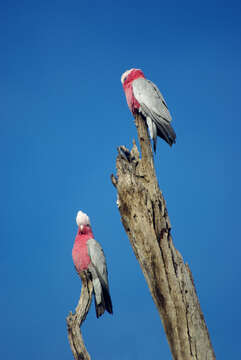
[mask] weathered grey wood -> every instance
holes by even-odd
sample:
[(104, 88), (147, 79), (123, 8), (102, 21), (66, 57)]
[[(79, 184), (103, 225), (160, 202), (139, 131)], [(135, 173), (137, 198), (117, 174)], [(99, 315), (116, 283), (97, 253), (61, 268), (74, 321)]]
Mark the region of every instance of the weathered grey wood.
[(91, 358), (87, 351), (85, 347), (80, 328), (86, 317), (90, 308), (93, 290), (93, 285), (91, 280), (86, 272), (80, 274), (82, 282), (82, 286), (80, 298), (74, 314), (73, 315), (71, 311), (66, 319), (67, 323), (68, 337), (71, 349), (73, 353), (75, 360), (91, 360)]
[(118, 200), (117, 202), (122, 222), (143, 272), (162, 321), (174, 360), (211, 360), (215, 358), (208, 331), (200, 306), (190, 269), (184, 262), (182, 256), (174, 247), (171, 235), (171, 227), (164, 198), (159, 188), (155, 172), (152, 149), (146, 125), (141, 116), (137, 115), (135, 120), (140, 144), (142, 157), (140, 158), (135, 141), (131, 152), (123, 146), (118, 148), (119, 154), (116, 161), (117, 177), (112, 174), (112, 182), (117, 190)]

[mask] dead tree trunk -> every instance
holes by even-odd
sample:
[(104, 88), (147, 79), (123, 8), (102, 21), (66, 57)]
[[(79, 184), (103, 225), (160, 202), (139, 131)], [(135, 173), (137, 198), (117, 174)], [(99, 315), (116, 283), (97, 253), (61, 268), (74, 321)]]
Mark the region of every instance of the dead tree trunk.
[(146, 125), (141, 116), (137, 115), (135, 120), (141, 149), (141, 159), (135, 141), (131, 152), (123, 146), (118, 148), (119, 154), (116, 161), (117, 177), (112, 174), (112, 181), (118, 192), (118, 198), (117, 202), (123, 224), (147, 282), (152, 296), (161, 318), (174, 360), (210, 360), (215, 358), (208, 331), (200, 306), (190, 269), (184, 262), (180, 253), (175, 249), (170, 232), (171, 227), (164, 198), (159, 188), (156, 176), (151, 145)]
[(82, 284), (81, 293), (79, 301), (74, 314), (70, 313), (65, 321), (67, 321), (68, 337), (71, 349), (73, 353), (75, 360), (91, 360), (90, 356), (87, 351), (85, 347), (80, 328), (86, 317), (90, 308), (93, 290), (93, 285), (91, 280), (87, 273), (80, 273)]

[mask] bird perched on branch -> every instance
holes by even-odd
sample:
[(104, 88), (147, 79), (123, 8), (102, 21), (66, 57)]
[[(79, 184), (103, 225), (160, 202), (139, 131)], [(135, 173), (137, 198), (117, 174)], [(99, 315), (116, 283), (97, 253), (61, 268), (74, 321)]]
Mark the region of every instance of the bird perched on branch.
[(171, 147), (174, 142), (175, 144), (176, 136), (175, 132), (170, 123), (172, 119), (166, 103), (162, 95), (156, 85), (149, 80), (146, 79), (143, 73), (140, 69), (133, 69), (128, 70), (122, 74), (121, 79), (129, 108), (133, 115), (139, 113), (143, 116), (147, 123), (150, 135), (153, 140), (154, 147), (154, 151), (156, 151), (156, 140), (158, 136), (165, 140)]
[(82, 212), (83, 211), (78, 211), (76, 219), (78, 229), (73, 248), (72, 253), (73, 261), (78, 274), (82, 272), (88, 272), (92, 280), (95, 298), (96, 315), (98, 319), (106, 310), (112, 314), (113, 312), (112, 307), (112, 303), (109, 290), (107, 269), (105, 257), (103, 250), (101, 246), (94, 238), (91, 227), (90, 222), (88, 215)]

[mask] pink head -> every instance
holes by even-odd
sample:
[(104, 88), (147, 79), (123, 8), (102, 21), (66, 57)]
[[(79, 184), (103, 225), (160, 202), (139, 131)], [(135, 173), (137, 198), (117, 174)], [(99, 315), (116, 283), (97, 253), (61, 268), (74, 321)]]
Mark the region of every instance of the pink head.
[(142, 71), (143, 70), (133, 68), (133, 69), (128, 70), (123, 73), (121, 77), (121, 81), (123, 85), (123, 86), (130, 82), (131, 82), (136, 79), (142, 77), (140, 78), (144, 78), (145, 77)]

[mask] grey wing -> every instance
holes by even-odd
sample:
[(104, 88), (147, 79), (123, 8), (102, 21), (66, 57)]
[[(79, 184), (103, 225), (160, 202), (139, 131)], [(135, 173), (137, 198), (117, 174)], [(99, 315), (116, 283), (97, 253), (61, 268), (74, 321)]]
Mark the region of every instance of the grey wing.
[(90, 239), (87, 241), (88, 253), (90, 257), (91, 261), (91, 262), (94, 267), (101, 282), (104, 282), (105, 285), (108, 289), (108, 278), (106, 262), (104, 253), (102, 248), (100, 244), (94, 239)]
[(97, 318), (101, 316), (106, 310), (112, 314), (113, 312), (112, 303), (109, 291), (107, 270), (105, 256), (102, 248), (98, 242), (94, 239), (88, 239), (87, 244), (88, 251), (91, 261), (91, 265), (90, 263), (89, 269), (92, 275), (93, 286), (95, 295), (95, 300), (96, 314)]
[(139, 103), (143, 112), (145, 116), (149, 116), (155, 119), (157, 122), (161, 120), (159, 117), (168, 122), (171, 122), (172, 118), (169, 111), (166, 103), (161, 93), (156, 85), (149, 80), (143, 78), (139, 78), (134, 80), (132, 84), (133, 88), (133, 92), (134, 96)]

